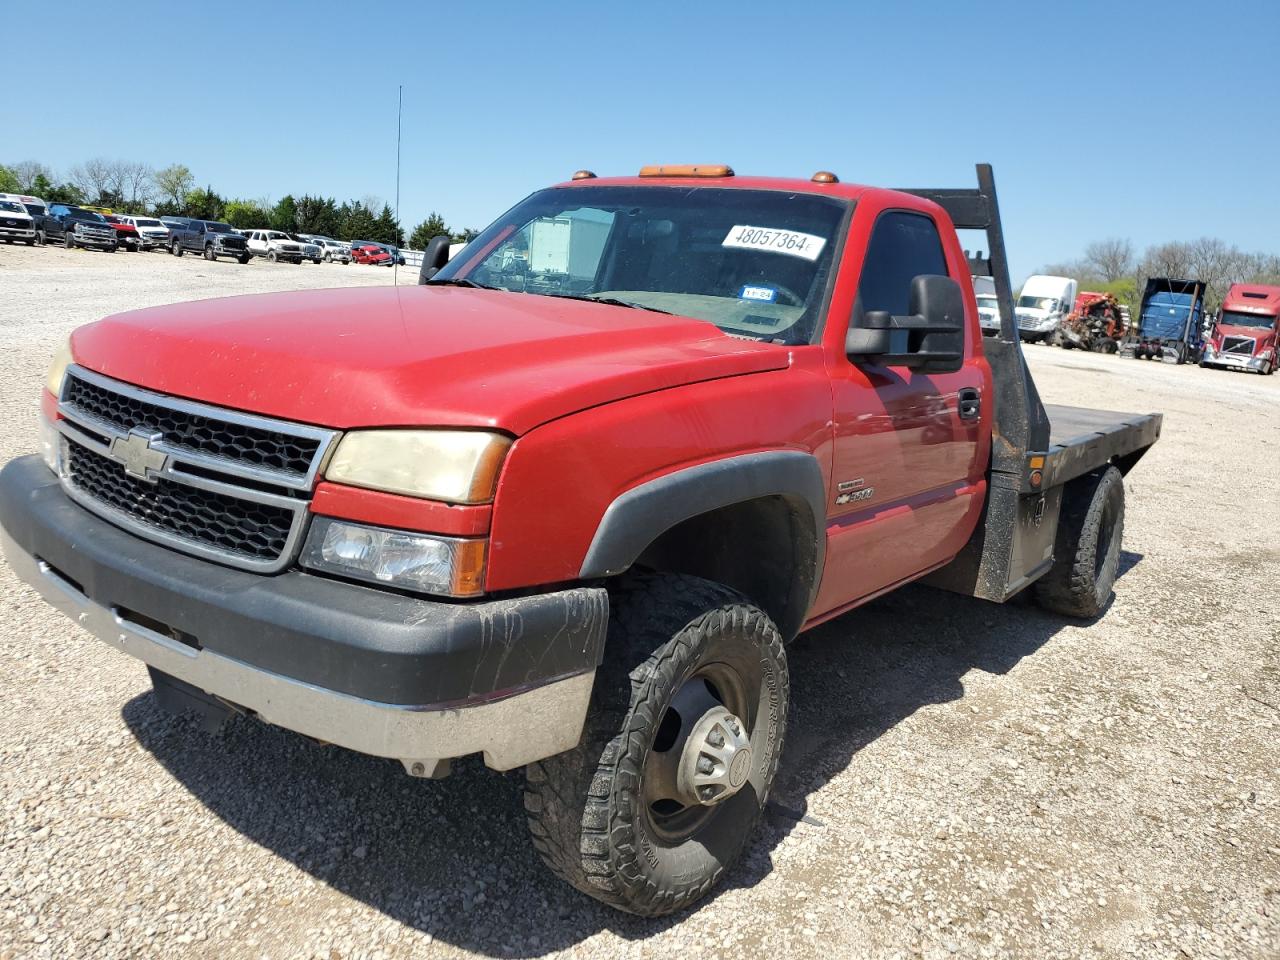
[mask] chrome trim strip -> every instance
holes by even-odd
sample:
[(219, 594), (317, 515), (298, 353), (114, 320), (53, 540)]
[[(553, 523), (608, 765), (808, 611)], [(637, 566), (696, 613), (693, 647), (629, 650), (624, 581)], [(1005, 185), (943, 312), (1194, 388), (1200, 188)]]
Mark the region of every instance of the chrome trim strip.
[[(131, 385), (96, 373), (76, 364), (70, 364), (64, 376), (59, 396), (59, 411), (68, 418), (77, 419), (93, 427), (93, 418), (64, 400), (70, 375), (90, 384), (138, 401), (183, 413), (318, 442), (318, 447), (306, 475), (243, 464), (165, 443), (165, 453), (189, 462), (256, 480), (302, 490), (314, 488), (319, 472), (341, 432), (335, 430), (266, 417), (174, 397)], [(127, 435), (128, 431), (113, 426), (114, 434)]]
[(14, 572), (55, 607), (101, 641), (199, 689), (257, 714), (262, 720), (325, 742), (370, 755), (398, 759), (410, 773), (421, 776), (440, 770), (437, 761), (479, 753), (494, 770), (509, 770), (571, 749), (578, 743), (590, 700), (595, 673), (594, 669), (524, 689), (503, 699), (460, 706), (449, 704), (401, 705), (368, 700), (286, 677), (210, 651), (188, 647), (120, 616), (118, 612), (92, 600), (45, 563), (20, 548), (7, 532), (0, 529), (0, 544)]

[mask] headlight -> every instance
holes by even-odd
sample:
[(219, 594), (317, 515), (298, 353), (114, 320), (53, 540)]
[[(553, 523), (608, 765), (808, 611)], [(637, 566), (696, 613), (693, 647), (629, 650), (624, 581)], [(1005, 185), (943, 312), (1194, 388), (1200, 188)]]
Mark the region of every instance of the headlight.
[(493, 498), (500, 466), (511, 443), (508, 437), (487, 432), (452, 430), (369, 430), (348, 433), (341, 440), (325, 473), (326, 480), (359, 487), (460, 504), (483, 503)]
[(60, 397), (61, 386), (66, 369), (73, 361), (69, 337), (60, 343), (54, 354), (47, 376), (46, 387), (55, 397)]
[(449, 538), (351, 523), (318, 516), (313, 522), (300, 559), (304, 567), (413, 591), (456, 597), (474, 596), (482, 593), (486, 540)]

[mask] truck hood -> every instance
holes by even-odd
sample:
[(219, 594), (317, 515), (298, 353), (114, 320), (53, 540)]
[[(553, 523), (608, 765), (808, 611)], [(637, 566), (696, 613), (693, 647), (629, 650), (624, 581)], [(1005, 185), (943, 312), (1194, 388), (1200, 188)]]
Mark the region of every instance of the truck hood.
[(544, 422), (599, 404), (694, 382), (785, 368), (791, 359), (787, 347), (731, 338), (705, 321), (620, 307), (532, 295), (462, 288), (419, 286), (328, 290), (213, 299), (120, 313), (76, 330), (71, 343), (76, 362), (102, 374), (157, 391), (246, 411), (342, 429), (382, 426), (469, 426), (497, 428), (519, 435)]
[(1240, 337), (1254, 340), (1254, 356), (1268, 348), (1275, 342), (1276, 332), (1274, 328), (1264, 328), (1218, 324), (1215, 331), (1212, 341), (1217, 349), (1221, 349), (1224, 340), (1228, 337)]

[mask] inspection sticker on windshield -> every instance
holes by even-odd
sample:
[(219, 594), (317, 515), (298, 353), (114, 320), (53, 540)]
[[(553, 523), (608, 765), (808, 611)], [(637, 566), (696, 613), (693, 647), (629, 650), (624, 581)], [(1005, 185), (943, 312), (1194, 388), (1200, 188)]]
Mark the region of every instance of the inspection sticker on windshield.
[(774, 288), (766, 286), (744, 285), (739, 292), (738, 297), (741, 299), (765, 302), (774, 302), (777, 296), (777, 292)]
[(825, 245), (826, 239), (815, 235), (790, 231), (746, 225), (734, 225), (721, 243), (723, 247), (757, 250), (780, 253), (798, 257), (815, 262)]

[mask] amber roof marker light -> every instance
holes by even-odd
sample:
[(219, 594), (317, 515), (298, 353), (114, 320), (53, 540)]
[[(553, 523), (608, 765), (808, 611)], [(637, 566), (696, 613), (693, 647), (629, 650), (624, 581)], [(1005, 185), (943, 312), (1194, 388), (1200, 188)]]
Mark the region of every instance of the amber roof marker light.
[(722, 178), (735, 176), (733, 169), (727, 165), (647, 165), (642, 167), (639, 173), (639, 177), (664, 177), (673, 178), (688, 177), (711, 178)]
[(580, 169), (573, 173), (571, 178), (572, 180), (595, 179), (597, 175), (592, 171), (584, 169)]
[(828, 184), (840, 183), (838, 176), (832, 172), (823, 170), (814, 173), (811, 179), (812, 182)]

